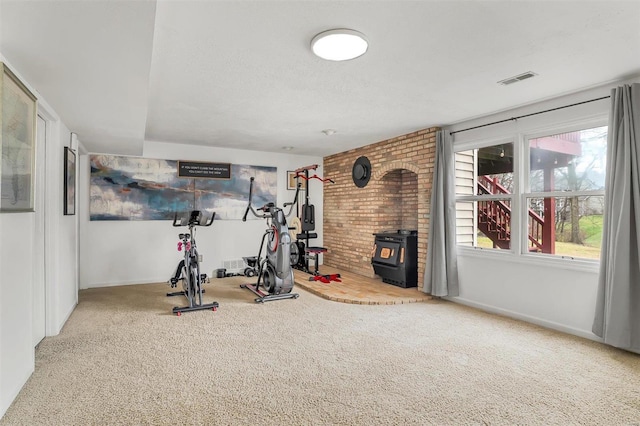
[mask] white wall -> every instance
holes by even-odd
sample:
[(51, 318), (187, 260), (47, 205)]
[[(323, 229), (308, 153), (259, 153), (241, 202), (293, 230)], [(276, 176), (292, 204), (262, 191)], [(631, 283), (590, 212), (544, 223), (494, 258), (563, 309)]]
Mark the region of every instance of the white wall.
[[(77, 304), (78, 298), (78, 256), (79, 232), (78, 215), (79, 201), (76, 195), (76, 215), (63, 215), (64, 167), (64, 146), (70, 147), (71, 131), (62, 123), (58, 123), (59, 136), (49, 148), (47, 152), (48, 160), (48, 168), (47, 173), (53, 186), (46, 194), (54, 194), (47, 207), (52, 213), (49, 217), (53, 223), (47, 226), (47, 230), (53, 231), (50, 239), (53, 247), (47, 249), (47, 263), (53, 267), (51, 271), (52, 282), (50, 288), (51, 302), (48, 307), (53, 310), (54, 320), (48, 330), (48, 335), (57, 335)], [(78, 182), (78, 173), (76, 173), (76, 189)], [(76, 148), (76, 159), (78, 153)]]
[[(36, 215), (32, 212), (22, 213), (0, 213), (0, 417), (3, 415), (35, 368), (32, 323), (33, 313), (33, 273), (35, 252), (34, 235)], [(46, 157), (45, 243), (46, 257), (45, 277), (46, 281), (46, 332), (48, 336), (58, 334), (77, 303), (77, 259), (76, 254), (78, 237), (77, 216), (63, 216), (62, 209), (63, 185), (63, 147), (69, 143), (70, 132), (43, 98), (5, 57), (0, 54), (0, 59), (7, 64), (38, 98), (38, 109), (48, 122)], [(36, 165), (36, 173), (43, 168)]]
[(488, 311), (520, 319), (550, 328), (592, 339), (597, 339), (590, 331), (594, 313), (597, 285), (597, 265), (572, 267), (568, 265), (550, 264), (529, 259), (518, 259), (512, 256), (493, 256), (489, 253), (472, 253), (468, 251), (459, 255), (460, 295), (452, 300)]
[(2, 273), (0, 277), (0, 416), (4, 413), (20, 390), (34, 369), (34, 349), (32, 341), (32, 288), (33, 230), (35, 226), (35, 213), (0, 213), (0, 269)]
[[(591, 332), (595, 308), (599, 263), (535, 256), (458, 247), (460, 295), (451, 300), (520, 319), (595, 340), (601, 340)], [(456, 134), (453, 140), (454, 146), (460, 146), (475, 141), (489, 140), (519, 133), (525, 135), (565, 123), (571, 124), (590, 123), (606, 120), (610, 104), (609, 100), (603, 100), (492, 126)], [(509, 118), (610, 95), (610, 89), (622, 83), (615, 83), (489, 116), (451, 126), (446, 130), (455, 131)]]
[[(80, 259), (80, 288), (168, 281), (181, 258), (176, 248), (178, 232), (184, 232), (179, 228), (173, 228), (170, 221), (89, 221), (89, 161), (86, 155), (81, 157), (79, 186), (81, 207), (80, 224), (81, 244)], [(143, 157), (176, 160), (191, 160), (277, 167), (278, 180), (277, 205), (292, 201), (295, 192), (286, 189), (286, 171), (318, 163), (317, 175), (322, 175), (322, 158), (281, 153), (262, 152), (148, 141), (144, 143)], [(265, 220), (248, 220), (244, 222), (237, 220), (216, 220), (210, 228), (198, 228), (197, 238), (199, 251), (203, 256), (203, 272), (211, 275), (215, 269), (222, 267), (222, 261), (239, 259), (243, 257), (256, 255), (266, 226)], [(323, 202), (322, 183), (313, 179), (310, 184), (311, 203), (315, 205), (317, 220), (318, 244), (322, 245), (322, 226)]]

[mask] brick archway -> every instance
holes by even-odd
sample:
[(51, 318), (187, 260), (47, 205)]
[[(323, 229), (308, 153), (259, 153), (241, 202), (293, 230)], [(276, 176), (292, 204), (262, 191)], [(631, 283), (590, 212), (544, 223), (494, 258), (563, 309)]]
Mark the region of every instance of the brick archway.
[(377, 182), (389, 172), (393, 170), (401, 169), (405, 169), (410, 171), (414, 173), (419, 176), (420, 174), (420, 170), (418, 166), (410, 162), (404, 161), (391, 161), (391, 162), (384, 164), (372, 175), (373, 179)]

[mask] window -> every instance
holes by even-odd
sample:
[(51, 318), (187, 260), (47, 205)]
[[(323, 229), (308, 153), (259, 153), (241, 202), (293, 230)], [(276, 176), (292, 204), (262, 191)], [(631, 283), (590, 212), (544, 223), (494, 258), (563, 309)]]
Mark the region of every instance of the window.
[(604, 203), (607, 127), (599, 127), (564, 133), (540, 136), (528, 139), (529, 175), (528, 190), (525, 194), (527, 213), (527, 227), (528, 231), (527, 248), (530, 252), (556, 255), (574, 258), (599, 259), (602, 235), (602, 218)]
[(456, 224), (458, 245), (477, 248), (510, 251), (523, 254), (556, 256), (568, 258), (599, 259), (602, 234), (602, 217), (604, 202), (607, 127), (591, 127), (567, 132), (550, 132), (525, 137), (519, 134), (516, 141), (494, 142), (470, 148), (471, 143), (456, 152)]
[(456, 193), (457, 197), (456, 210), (457, 244), (461, 245), (494, 249), (511, 249), (511, 210), (514, 180), (514, 158), (512, 141), (456, 153)]

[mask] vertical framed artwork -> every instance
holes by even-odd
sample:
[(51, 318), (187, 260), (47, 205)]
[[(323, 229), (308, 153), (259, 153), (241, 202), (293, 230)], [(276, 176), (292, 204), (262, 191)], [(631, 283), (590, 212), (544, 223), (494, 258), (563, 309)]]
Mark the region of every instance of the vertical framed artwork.
[(35, 163), (35, 139), (36, 129), (37, 99), (4, 63), (0, 62), (0, 120), (1, 124), (0, 143), (1, 156), (0, 171), (0, 212), (25, 212), (34, 211)]
[(64, 151), (64, 199), (63, 203), (64, 207), (64, 215), (75, 215), (75, 207), (76, 203), (75, 200), (76, 162), (76, 157), (75, 152), (71, 149), (65, 146)]
[(294, 171), (287, 171), (287, 189), (290, 190), (295, 190), (297, 186), (296, 172)]

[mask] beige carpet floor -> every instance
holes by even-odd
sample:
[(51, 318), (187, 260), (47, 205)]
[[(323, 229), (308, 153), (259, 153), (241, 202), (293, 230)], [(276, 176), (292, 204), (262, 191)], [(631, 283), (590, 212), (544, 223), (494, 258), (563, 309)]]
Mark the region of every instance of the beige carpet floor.
[(443, 301), (395, 305), (354, 305), (328, 301), (296, 288), (300, 299), (255, 304), (251, 293), (238, 287), (243, 278), (225, 278), (207, 285), (207, 299), (220, 302), (218, 312), (204, 311), (171, 316), (170, 309), (184, 300), (166, 298), (167, 284), (155, 284), (82, 290), (79, 304), (59, 336), (46, 338), (36, 350), (36, 370), (2, 420), (0, 425), (372, 425), (640, 425), (640, 356), (603, 345)]

